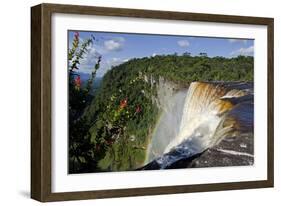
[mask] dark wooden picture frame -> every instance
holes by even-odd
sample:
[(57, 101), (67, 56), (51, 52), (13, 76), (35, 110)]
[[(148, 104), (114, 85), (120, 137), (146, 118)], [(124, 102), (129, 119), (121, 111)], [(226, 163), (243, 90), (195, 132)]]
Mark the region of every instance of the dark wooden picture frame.
[[(274, 181), (274, 121), (274, 102), (273, 63), (274, 21), (272, 18), (250, 17), (207, 14), (145, 10), (111, 8), (83, 6), (48, 4), (41, 4), (31, 8), (31, 197), (42, 202), (55, 201), (101, 198), (147, 195), (212, 191), (242, 189), (273, 187)], [(51, 110), (51, 84), (51, 16), (55, 13), (61, 13), (85, 15), (93, 15), (146, 18), (208, 22), (235, 23), (241, 24), (262, 25), (267, 26), (267, 52), (268, 56), (267, 63), (268, 91), (268, 123), (267, 139), (268, 143), (267, 150), (267, 180), (224, 183), (206, 184), (175, 186), (169, 186), (142, 188), (89, 191), (70, 192), (60, 193), (53, 193), (51, 189), (51, 180), (52, 174), (51, 165), (51, 123), (52, 119)]]

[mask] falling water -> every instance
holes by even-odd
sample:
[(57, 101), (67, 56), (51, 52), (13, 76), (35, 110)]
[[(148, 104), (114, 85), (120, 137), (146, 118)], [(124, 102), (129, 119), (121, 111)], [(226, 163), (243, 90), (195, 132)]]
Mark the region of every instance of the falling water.
[[(152, 139), (148, 149), (146, 164), (154, 160), (164, 168), (176, 161), (180, 159), (189, 157), (197, 154), (219, 143), (224, 137), (237, 134), (235, 133), (239, 131), (239, 123), (238, 118), (243, 119), (243, 116), (247, 120), (247, 106), (242, 106), (236, 103), (241, 102), (239, 98), (245, 99), (250, 92), (245, 89), (239, 88), (241, 85), (223, 85), (220, 83), (213, 83), (193, 82), (190, 85), (188, 90), (181, 91), (175, 94), (164, 109), (162, 114), (154, 131)], [(237, 111), (243, 111), (246, 115), (237, 115)], [(233, 86), (237, 88), (239, 89), (232, 88)]]

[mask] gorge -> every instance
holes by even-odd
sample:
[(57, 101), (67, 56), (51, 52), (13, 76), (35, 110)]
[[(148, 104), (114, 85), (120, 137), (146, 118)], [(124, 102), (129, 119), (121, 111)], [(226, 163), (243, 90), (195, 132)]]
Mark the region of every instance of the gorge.
[(120, 171), (145, 170), (196, 167), (231, 166), (254, 165), (254, 128), (253, 124), (254, 108), (253, 57), (240, 56), (233, 58), (197, 56), (190, 56), (164, 55), (162, 56), (148, 57), (133, 59), (114, 67), (105, 74), (98, 87), (93, 94), (93, 98), (79, 119), (74, 122), (72, 137), (70, 144), (73, 149), (70, 153), (70, 171), (74, 173)]

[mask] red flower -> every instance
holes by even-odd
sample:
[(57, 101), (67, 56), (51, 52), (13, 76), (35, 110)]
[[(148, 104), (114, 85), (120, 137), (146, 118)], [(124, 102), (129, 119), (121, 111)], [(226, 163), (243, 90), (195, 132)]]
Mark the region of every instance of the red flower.
[(137, 105), (136, 107), (136, 111), (134, 112), (139, 113), (141, 112), (141, 108), (140, 105)]
[(121, 110), (122, 109), (126, 107), (127, 105), (127, 98), (122, 100), (121, 99), (120, 105)]
[(81, 81), (80, 76), (77, 76), (74, 81), (75, 81), (75, 86), (79, 88), (80, 88), (81, 84)]

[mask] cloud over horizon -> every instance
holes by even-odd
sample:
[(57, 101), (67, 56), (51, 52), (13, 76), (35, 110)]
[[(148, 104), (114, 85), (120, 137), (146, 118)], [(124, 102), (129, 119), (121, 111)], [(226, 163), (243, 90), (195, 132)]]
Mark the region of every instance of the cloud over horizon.
[(243, 55), (244, 56), (253, 56), (254, 50), (254, 46), (249, 46), (251, 47), (243, 47), (239, 49), (232, 51), (231, 54), (233, 56)]
[(178, 46), (182, 47), (186, 47), (185, 48), (189, 46), (190, 44), (188, 40), (180, 40), (178, 41), (177, 42)]
[(117, 37), (119, 38), (114, 38), (109, 40), (105, 40), (104, 43), (104, 48), (108, 51), (118, 51), (122, 50), (123, 46), (124, 46), (125, 40), (123, 37)]

